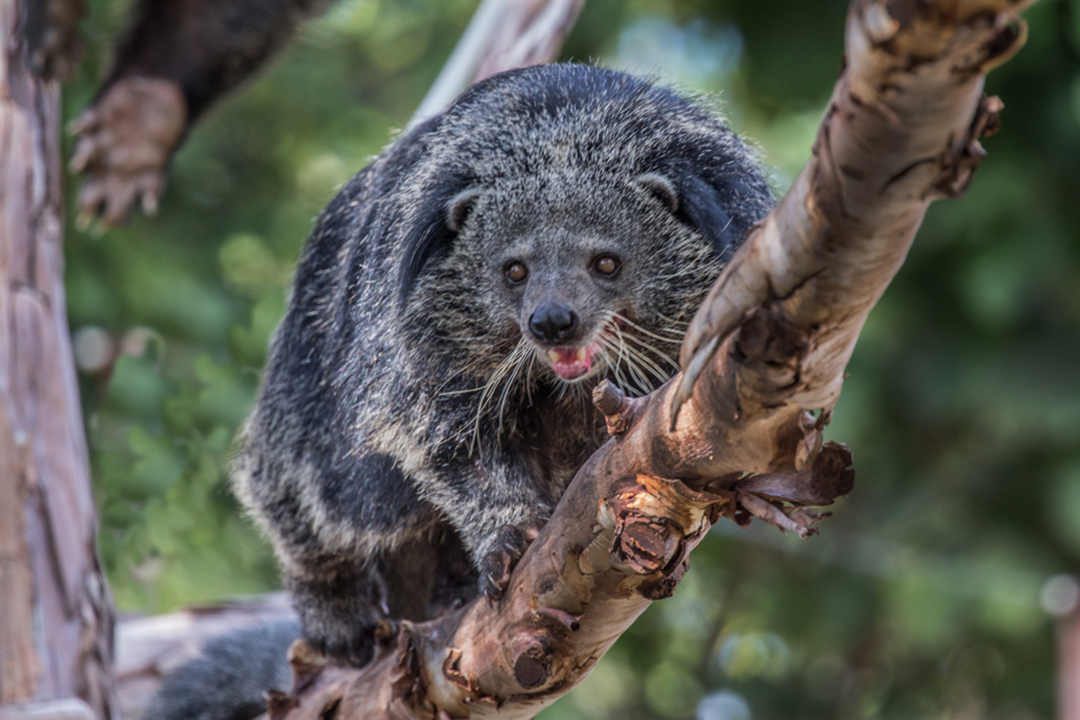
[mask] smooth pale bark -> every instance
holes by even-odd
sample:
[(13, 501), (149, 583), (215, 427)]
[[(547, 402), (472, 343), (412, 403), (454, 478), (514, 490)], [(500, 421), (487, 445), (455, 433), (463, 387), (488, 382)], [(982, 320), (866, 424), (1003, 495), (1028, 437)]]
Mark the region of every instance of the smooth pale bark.
[[(19, 30), (22, 6), (14, 0), (0, 0), (0, 704), (81, 697), (99, 719), (112, 717), (115, 708), (112, 657), (113, 614), (109, 592), (98, 561), (96, 509), (92, 498), (85, 436), (67, 323), (63, 277), (59, 86), (55, 81), (43, 81), (30, 70), (27, 50)], [(34, 705), (27, 713), (71, 712), (70, 702), (66, 710), (54, 705)]]
[(468, 86), (500, 72), (556, 60), (586, 0), (483, 0), (462, 37), (409, 123), (410, 128), (439, 113)]
[(300, 641), (290, 651), (297, 680), (292, 694), (272, 697), (269, 714), (276, 720), (403, 718), (529, 718), (581, 681), (613, 642), (653, 600), (669, 596), (685, 570), (690, 552), (713, 522), (724, 516), (744, 523), (751, 515), (806, 536), (821, 515), (807, 507), (825, 505), (851, 489), (852, 473), (846, 447), (820, 440), (843, 383), (843, 372), (865, 318), (902, 263), (930, 201), (962, 194), (983, 154), (977, 138), (996, 130), (1000, 101), (982, 96), (984, 72), (1009, 58), (1021, 46), (1026, 28), (1016, 14), (1031, 0), (855, 0), (848, 15), (844, 67), (815, 144), (813, 157), (774, 212), (753, 230), (708, 297), (686, 337), (681, 357), (684, 373), (646, 399), (629, 400), (607, 385), (595, 397), (615, 436), (580, 470), (547, 526), (516, 568), (508, 595), (497, 607), (478, 600), (451, 616), (421, 624), (408, 623), (363, 671), (330, 666)]

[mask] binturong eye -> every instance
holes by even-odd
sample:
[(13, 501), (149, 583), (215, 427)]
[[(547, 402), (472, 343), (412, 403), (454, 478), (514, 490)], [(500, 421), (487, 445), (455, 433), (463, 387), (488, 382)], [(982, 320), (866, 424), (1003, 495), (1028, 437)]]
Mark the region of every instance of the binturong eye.
[(508, 282), (512, 285), (516, 285), (521, 283), (528, 277), (528, 270), (524, 263), (515, 260), (506, 266), (504, 272)]
[(608, 255), (601, 255), (594, 260), (592, 267), (593, 272), (600, 276), (609, 278), (615, 275), (620, 266), (620, 262), (615, 257)]

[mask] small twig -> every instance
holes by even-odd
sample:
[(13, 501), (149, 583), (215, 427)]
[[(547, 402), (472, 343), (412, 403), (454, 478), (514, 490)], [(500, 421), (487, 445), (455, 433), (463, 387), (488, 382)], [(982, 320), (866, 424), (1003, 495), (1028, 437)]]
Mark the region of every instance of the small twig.
[(574, 615), (560, 609), (545, 607), (540, 607), (533, 612), (537, 616), (542, 616), (550, 618), (560, 623), (568, 629), (577, 632), (580, 628), (580, 615)]

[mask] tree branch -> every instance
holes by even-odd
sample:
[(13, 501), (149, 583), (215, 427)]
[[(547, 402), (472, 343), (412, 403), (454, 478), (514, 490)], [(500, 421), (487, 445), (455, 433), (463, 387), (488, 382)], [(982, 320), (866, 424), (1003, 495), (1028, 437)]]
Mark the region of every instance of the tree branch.
[(483, 0), (450, 57), (408, 124), (407, 130), (441, 112), (468, 86), (500, 72), (556, 60), (586, 0)]
[(299, 640), (290, 653), (296, 677), (294, 696), (277, 695), (270, 704), (271, 719), (360, 718), (530, 718), (581, 680), (616, 639), (653, 600), (669, 596), (687, 568), (688, 554), (720, 516), (745, 524), (753, 516), (806, 537), (823, 515), (807, 507), (825, 505), (851, 489), (850, 455), (842, 445), (822, 442), (856, 338), (869, 312), (902, 263), (930, 201), (962, 194), (983, 154), (977, 139), (996, 130), (1000, 100), (982, 97), (983, 75), (1018, 50), (1026, 32), (1017, 14), (1031, 0), (855, 0), (848, 15), (845, 63), (808, 164), (776, 209), (754, 229), (717, 282), (688, 331), (681, 357), (684, 373), (648, 397), (631, 401), (608, 384), (597, 388), (596, 399), (614, 436), (578, 473), (543, 532), (520, 561), (505, 599), (496, 607), (479, 600), (449, 616), (421, 624), (404, 623), (371, 665), (359, 671), (329, 665)]

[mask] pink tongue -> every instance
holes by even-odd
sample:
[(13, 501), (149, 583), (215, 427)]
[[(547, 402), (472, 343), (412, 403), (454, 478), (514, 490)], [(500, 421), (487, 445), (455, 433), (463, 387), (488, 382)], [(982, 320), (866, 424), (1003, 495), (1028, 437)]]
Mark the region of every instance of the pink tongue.
[(592, 354), (585, 348), (555, 348), (549, 351), (553, 361), (553, 368), (558, 375), (564, 379), (569, 380), (576, 378), (588, 372), (591, 368)]

